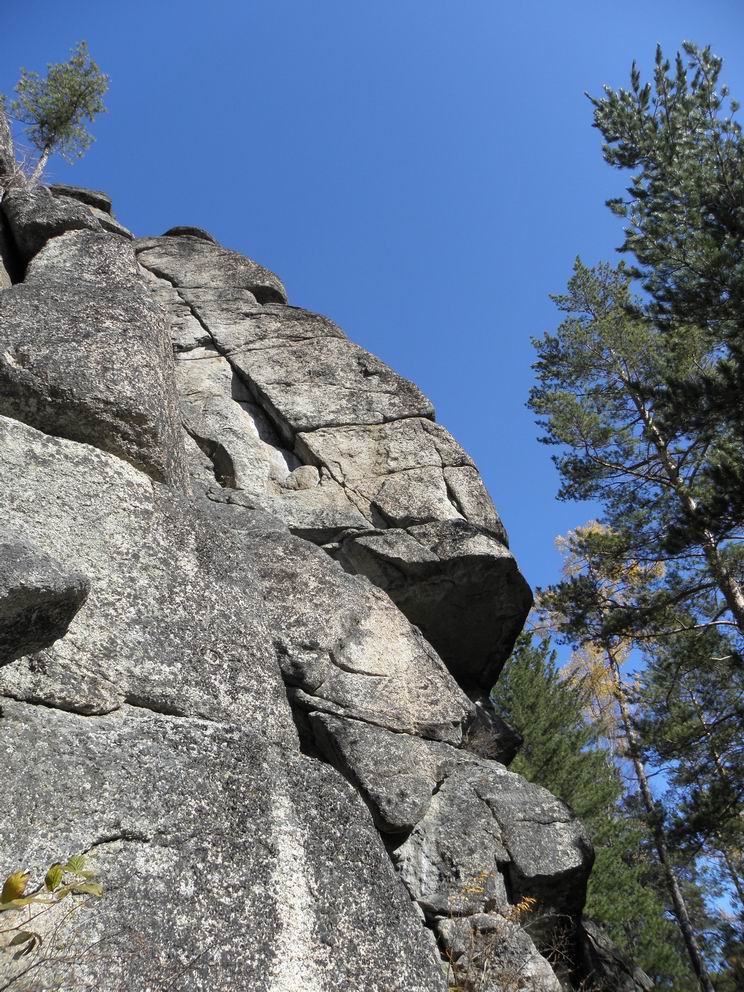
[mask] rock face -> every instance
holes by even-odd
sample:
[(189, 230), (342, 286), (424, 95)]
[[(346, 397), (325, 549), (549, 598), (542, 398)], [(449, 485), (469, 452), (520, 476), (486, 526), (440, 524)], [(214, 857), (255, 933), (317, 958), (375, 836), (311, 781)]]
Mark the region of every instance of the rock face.
[[(288, 305), (282, 281), (264, 267), (215, 243), (206, 232), (184, 227), (134, 243), (116, 229), (106, 194), (61, 187), (15, 192), (0, 208), (25, 265), (25, 277), (0, 291), (0, 764), (14, 815), (0, 818), (0, 875), (27, 868), (38, 885), (50, 863), (84, 851), (101, 876), (105, 897), (84, 903), (72, 923), (52, 909), (44, 934), (63, 926), (68, 954), (61, 978), (43, 943), (33, 951), (34, 969), (65, 987), (134, 992), (171, 989), (294, 992), (435, 992), (467, 985), (486, 957), (494, 964), (480, 992), (502, 992), (511, 973), (526, 992), (557, 992), (561, 985), (546, 955), (559, 930), (578, 968), (580, 918), (592, 853), (581, 826), (556, 798), (506, 770), (519, 738), (488, 710), (486, 695), (523, 622), (532, 597), (507, 546), (506, 533), (473, 463), (441, 425), (420, 390), (353, 343), (328, 319)], [(29, 961), (0, 953), (0, 978), (11, 980)]]

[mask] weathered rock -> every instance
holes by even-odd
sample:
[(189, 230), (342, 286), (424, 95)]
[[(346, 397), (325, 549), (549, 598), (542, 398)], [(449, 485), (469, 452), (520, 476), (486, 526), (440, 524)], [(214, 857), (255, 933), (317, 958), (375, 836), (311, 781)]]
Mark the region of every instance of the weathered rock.
[[(297, 741), (266, 622), (261, 590), (243, 562), (243, 548), (226, 533), (196, 518), (188, 505), (125, 462), (89, 446), (46, 436), (18, 422), (0, 418), (0, 510), (5, 526), (61, 562), (73, 562), (91, 581), (91, 592), (70, 626), (69, 634), (43, 652), (17, 660), (0, 671), (0, 693), (81, 713), (106, 713), (127, 703), (168, 713), (252, 723), (260, 710), (265, 737), (284, 743)], [(250, 637), (240, 635), (250, 617)], [(42, 505), (43, 513), (28, 511)]]
[(529, 925), (510, 920), (496, 914), (479, 914), (465, 918), (447, 917), (437, 919), (437, 931), (450, 962), (450, 985), (479, 992), (562, 992), (561, 984), (547, 960), (539, 953), (528, 932)]
[(91, 205), (89, 208), (94, 217), (97, 219), (102, 229), (111, 233), (116, 234), (128, 240), (134, 240), (134, 235), (115, 218), (111, 214)]
[(586, 883), (593, 858), (586, 834), (565, 806), (546, 791), (495, 763), (447, 752), (453, 749), (428, 745), (438, 762), (438, 779), (432, 779), (430, 771), (417, 765), (416, 771), (428, 777), (433, 795), (428, 811), (394, 853), (402, 875), (415, 899), (430, 912), (444, 914), (454, 910), (459, 914), (498, 910), (525, 897), (536, 900), (542, 916), (575, 920), (583, 907)]
[(63, 184), (50, 184), (49, 189), (53, 195), (63, 197), (75, 199), (91, 207), (110, 215), (112, 214), (112, 200), (105, 192)]
[(441, 763), (435, 751), (417, 737), (384, 731), (358, 720), (344, 719), (324, 713), (314, 712), (309, 717), (315, 742), (323, 755), (351, 781), (364, 797), (380, 829), (387, 833), (407, 833), (423, 818), (431, 802), (432, 794), (441, 775)]
[(61, 564), (30, 543), (0, 531), (0, 667), (24, 655), (39, 651), (49, 646), (65, 634), (71, 621), (85, 600), (90, 588), (88, 580), (82, 573)]
[(468, 914), (501, 910), (525, 897), (536, 900), (541, 914), (576, 919), (582, 908), (593, 854), (582, 828), (564, 805), (545, 790), (506, 770), (503, 766), (441, 743), (419, 739), (324, 714), (311, 714), (310, 721), (320, 751), (354, 783), (364, 797), (382, 831), (409, 834), (393, 851), (401, 874), (412, 895), (429, 914)]
[(462, 741), (463, 729), (473, 718), (474, 706), (460, 689), (432, 648), (394, 607), (387, 596), (361, 578), (347, 575), (319, 549), (274, 527), (260, 533), (253, 529), (242, 530), (239, 507), (221, 506), (223, 520), (242, 541), (244, 561), (264, 590), (266, 620), (274, 631), (281, 669), (293, 702), (302, 709), (346, 716), (391, 730), (458, 744)]
[(202, 477), (203, 455), (208, 459), (207, 486), (213, 486), (215, 482), (227, 492), (213, 494), (213, 498), (251, 508), (260, 508), (277, 515), (286, 522), (294, 533), (320, 543), (333, 540), (343, 531), (366, 528), (367, 521), (347, 498), (344, 491), (325, 469), (320, 473), (314, 466), (303, 466), (293, 452), (283, 446), (273, 427), (229, 362), (211, 345), (177, 353), (176, 376), (181, 402), (182, 423), (196, 443), (196, 450), (192, 447), (191, 478)]
[(364, 575), (385, 590), (410, 621), (418, 626), (445, 661), (459, 683), (467, 688), (478, 687), (488, 690), (492, 687), (521, 630), (532, 603), (531, 592), (508, 549), (490, 533), (461, 519), (440, 521), (411, 527), (407, 530), (391, 529), (346, 537), (333, 555), (351, 572)]
[[(507, 542), (504, 528), (470, 458), (442, 426), (417, 416), (416, 404), (412, 402), (405, 407), (404, 419), (385, 424), (326, 428), (317, 422), (311, 426), (311, 433), (300, 433), (297, 439), (297, 450), (305, 461), (327, 466), (355, 500), (370, 521), (391, 528), (404, 528), (440, 520), (467, 520), (492, 532), (501, 543)], [(456, 492), (464, 492), (468, 486), (471, 493), (466, 514)]]
[[(51, 862), (83, 850), (99, 872), (106, 895), (62, 927), (59, 936), (72, 949), (65, 987), (142, 992), (154, 989), (248, 989), (269, 992), (346, 992), (351, 989), (382, 989), (392, 992), (434, 992), (445, 988), (440, 966), (408, 897), (404, 894), (360, 800), (330, 767), (268, 745), (260, 735), (229, 724), (140, 713), (128, 707), (104, 717), (85, 717), (9, 702), (2, 707), (0, 746), (4, 790), (13, 797), (13, 816), (0, 821), (0, 848), (8, 865), (33, 867), (38, 880)], [(42, 968), (35, 973), (40, 980), (54, 970)], [(14, 965), (3, 955), (6, 974)]]
[(78, 200), (68, 196), (55, 196), (45, 187), (13, 187), (5, 195), (2, 201), (2, 210), (13, 234), (14, 241), (23, 260), (27, 262), (51, 239), (72, 230), (83, 230), (100, 231), (101, 227), (89, 208)]
[(157, 275), (182, 288), (203, 288), (246, 289), (252, 292), (260, 303), (269, 302), (286, 303), (286, 291), (277, 276), (259, 264), (243, 256), (202, 239), (192, 237), (184, 238), (170, 237), (139, 239), (136, 244), (141, 263)]
[(23, 421), (48, 433), (90, 443), (124, 458), (154, 477), (184, 489), (189, 484), (181, 438), (170, 341), (163, 316), (139, 277), (132, 250), (122, 239), (81, 230), (53, 239), (32, 262), (24, 282), (0, 294), (0, 413)]
[(179, 237), (188, 236), (198, 238), (210, 242), (214, 244), (218, 244), (215, 238), (208, 232), (201, 228), (185, 225), (179, 225), (171, 228), (164, 232), (162, 237)]
[(650, 978), (618, 949), (601, 929), (589, 920), (583, 920), (579, 930), (579, 971), (587, 988), (601, 992), (652, 992), (654, 985)]
[[(203, 303), (195, 306), (209, 328), (218, 347), (230, 360), (270, 411), (289, 440), (297, 433), (330, 426), (381, 423), (388, 420), (412, 416), (433, 416), (432, 406), (414, 385), (396, 374), (370, 353), (328, 330), (327, 325), (311, 313), (308, 321), (299, 320), (296, 308), (284, 315), (273, 308), (271, 315), (246, 313), (242, 318), (239, 338), (233, 326), (228, 334), (223, 333), (221, 323), (210, 319), (208, 306)], [(298, 322), (301, 332), (320, 327), (320, 335), (296, 339)], [(260, 340), (261, 347), (250, 346)]]
[[(0, 568), (14, 610), (24, 581), (35, 605), (59, 586), (69, 616), (34, 615), (22, 631), (10, 621), (13, 659), (0, 669), (0, 761), (15, 817), (0, 824), (0, 847), (8, 869), (29, 865), (39, 876), (51, 861), (85, 849), (102, 872), (107, 898), (81, 912), (73, 945), (86, 949), (68, 986), (162, 992), (167, 988), (403, 992), (445, 989), (432, 931), (457, 967), (497, 966), (487, 988), (505, 992), (509, 968), (534, 992), (557, 992), (555, 976), (526, 933), (543, 948), (563, 929), (572, 955), (592, 852), (580, 827), (560, 801), (503, 768), (519, 740), (488, 706), (486, 695), (529, 606), (530, 594), (507, 547), (506, 533), (471, 459), (433, 419), (433, 408), (415, 387), (354, 344), (330, 320), (287, 305), (283, 285), (273, 273), (214, 242), (206, 232), (186, 227), (130, 245), (107, 200), (87, 190), (25, 192), (16, 205), (16, 225), (27, 240), (25, 281), (0, 292), (0, 415), (0, 510), (7, 532), (39, 554)], [(78, 587), (78, 569), (91, 583), (85, 603)], [(82, 210), (96, 229), (74, 230)], [(373, 824), (384, 834), (395, 872)]]

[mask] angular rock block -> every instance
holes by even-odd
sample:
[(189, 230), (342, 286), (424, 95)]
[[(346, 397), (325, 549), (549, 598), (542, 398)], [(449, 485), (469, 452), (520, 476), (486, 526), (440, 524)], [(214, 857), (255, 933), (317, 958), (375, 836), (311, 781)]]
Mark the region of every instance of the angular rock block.
[(51, 645), (66, 633), (70, 623), (86, 599), (90, 588), (87, 578), (80, 572), (63, 566), (31, 543), (0, 532), (0, 667), (18, 658), (41, 650)]
[(188, 480), (178, 413), (171, 346), (164, 318), (141, 280), (131, 248), (124, 241), (107, 234), (77, 231), (53, 239), (34, 259), (23, 282), (0, 294), (0, 414), (24, 421), (45, 432), (91, 444), (122, 457), (158, 480), (185, 490)]
[(254, 261), (202, 238), (165, 236), (158, 238), (139, 239), (135, 244), (141, 263), (156, 275), (181, 288), (201, 287), (222, 288), (239, 288), (251, 291), (260, 303), (286, 303), (286, 291), (276, 275)]
[(318, 423), (309, 433), (299, 433), (296, 443), (297, 451), (306, 462), (327, 467), (373, 525), (394, 529), (408, 528), (441, 520), (466, 520), (489, 531), (502, 543), (506, 544), (506, 533), (490, 498), (471, 459), (442, 426), (417, 415), (413, 404), (408, 404), (405, 419), (385, 423), (325, 428)]
[(112, 201), (110, 196), (103, 191), (62, 184), (50, 184), (49, 189), (55, 197), (70, 198), (77, 200), (90, 207), (95, 208), (112, 216)]
[(418, 626), (446, 663), (459, 684), (468, 689), (481, 688), (489, 692), (510, 653), (532, 604), (532, 593), (509, 550), (489, 532), (460, 519), (439, 521), (411, 527), (406, 530), (392, 529), (345, 537), (333, 554), (349, 572), (364, 575), (385, 591), (412, 623)]
[(177, 353), (176, 378), (180, 396), (182, 424), (195, 443), (191, 447), (191, 477), (200, 483), (200, 488), (211, 490), (211, 498), (250, 508), (259, 508), (283, 518), (293, 533), (319, 543), (332, 541), (347, 530), (367, 527), (367, 521), (346, 497), (343, 489), (328, 473), (302, 464), (294, 453), (283, 446), (271, 423), (228, 361), (211, 345)]
[(230, 521), (231, 531), (242, 539), (245, 565), (260, 583), (264, 593), (266, 616), (274, 631), (279, 663), (293, 703), (302, 711), (319, 711), (351, 718), (394, 731), (459, 745), (474, 715), (474, 707), (433, 649), (395, 608), (386, 595), (361, 578), (347, 575), (320, 550), (308, 543), (277, 530), (239, 532), (240, 522)]
[(185, 225), (178, 225), (169, 229), (163, 233), (162, 237), (195, 237), (204, 240), (213, 244), (218, 244), (215, 238), (208, 232), (201, 228)]
[(567, 807), (543, 788), (530, 783), (500, 765), (444, 744), (386, 731), (322, 713), (312, 713), (310, 720), (319, 749), (359, 788), (382, 831), (407, 835), (393, 850), (404, 881), (418, 903), (431, 915), (462, 914), (502, 911), (526, 896), (537, 901), (541, 914), (576, 920), (582, 909), (593, 853), (584, 831)]
[(101, 231), (101, 226), (88, 207), (77, 199), (66, 196), (55, 196), (45, 187), (13, 187), (3, 198), (1, 208), (9, 225), (17, 248), (24, 262), (28, 262), (51, 239), (72, 230), (82, 230)]

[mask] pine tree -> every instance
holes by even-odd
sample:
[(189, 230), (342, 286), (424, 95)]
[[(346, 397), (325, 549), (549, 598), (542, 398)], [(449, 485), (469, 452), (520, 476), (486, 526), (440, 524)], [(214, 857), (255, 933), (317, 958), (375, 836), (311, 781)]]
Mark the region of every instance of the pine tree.
[[(108, 79), (90, 57), (86, 42), (82, 41), (76, 45), (68, 62), (48, 65), (46, 78), (24, 68), (15, 89), (16, 97), (9, 103), (9, 113), (20, 123), (26, 125), (26, 135), (39, 156), (30, 178), (33, 183), (40, 178), (51, 153), (58, 153), (68, 161), (73, 161), (83, 155), (93, 141), (85, 122), (92, 122), (98, 114), (105, 111), (103, 97), (108, 88)], [(14, 166), (10, 133), (3, 101), (0, 105), (0, 179), (19, 175)]]
[(635, 777), (643, 819), (651, 836), (659, 868), (692, 969), (703, 992), (714, 992), (700, 934), (696, 929), (682, 886), (670, 841), (666, 810), (663, 803), (653, 794), (641, 739), (632, 706), (632, 697), (622, 671), (623, 664), (629, 657), (634, 644), (625, 631), (615, 630), (607, 615), (613, 604), (620, 609), (643, 593), (644, 589), (658, 578), (658, 563), (641, 560), (620, 563), (605, 551), (611, 544), (612, 535), (606, 527), (593, 523), (570, 533), (562, 543), (565, 559), (565, 579), (540, 595), (540, 607), (551, 627), (568, 642), (591, 648), (593, 656), (600, 658), (608, 677), (611, 693), (618, 712), (624, 751)]
[(650, 317), (665, 336), (667, 350), (684, 354), (690, 327), (695, 328), (704, 344), (706, 361), (698, 365), (669, 366), (657, 384), (656, 416), (662, 435), (677, 430), (706, 439), (715, 445), (715, 455), (702, 464), (698, 499), (679, 516), (674, 542), (679, 549), (698, 542), (705, 531), (718, 533), (744, 517), (744, 315), (744, 140), (736, 115), (739, 107), (720, 80), (723, 60), (706, 49), (686, 42), (672, 65), (657, 46), (653, 83), (642, 83), (639, 69), (633, 63), (629, 89), (605, 87), (604, 97), (593, 99), (594, 125), (604, 135), (604, 158), (611, 166), (634, 173), (625, 197), (608, 201), (608, 205), (627, 222), (622, 250), (634, 259), (632, 274), (640, 279), (646, 294), (643, 304), (634, 304), (634, 312)]
[[(626, 630), (644, 634), (688, 629), (695, 631), (708, 624), (732, 629), (744, 636), (744, 519), (718, 519), (715, 531), (704, 525), (697, 533), (688, 527), (683, 546), (679, 545), (680, 520), (693, 521), (699, 507), (708, 501), (712, 467), (720, 463), (731, 440), (725, 430), (716, 438), (687, 432), (685, 425), (669, 424), (658, 416), (660, 386), (670, 375), (712, 366), (704, 334), (696, 327), (679, 328), (674, 348), (668, 336), (648, 318), (638, 314), (639, 304), (631, 294), (629, 271), (604, 264), (590, 269), (577, 260), (567, 293), (553, 298), (566, 317), (556, 332), (535, 341), (537, 385), (531, 391), (529, 404), (545, 432), (542, 441), (561, 450), (553, 457), (562, 480), (558, 499), (591, 499), (603, 503), (605, 529), (591, 536), (594, 551), (630, 575), (643, 563), (656, 567), (634, 597), (609, 603), (601, 614), (614, 631)], [(575, 584), (576, 605), (597, 595), (585, 576)]]

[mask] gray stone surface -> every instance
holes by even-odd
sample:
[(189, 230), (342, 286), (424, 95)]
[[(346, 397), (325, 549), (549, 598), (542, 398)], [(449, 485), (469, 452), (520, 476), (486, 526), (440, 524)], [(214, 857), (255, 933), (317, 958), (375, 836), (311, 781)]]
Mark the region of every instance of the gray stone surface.
[(386, 592), (411, 622), (417, 625), (439, 653), (461, 685), (491, 690), (533, 603), (531, 592), (508, 548), (489, 532), (460, 519), (440, 521), (411, 527), (407, 530), (393, 529), (346, 537), (333, 553), (349, 572), (365, 575)]
[(157, 479), (185, 489), (188, 479), (179, 423), (171, 347), (164, 317), (139, 278), (131, 248), (121, 238), (78, 230), (52, 240), (31, 263), (25, 281), (0, 294), (0, 413), (24, 421), (48, 433), (90, 443), (128, 460)]
[(432, 648), (395, 608), (386, 595), (361, 578), (347, 575), (319, 549), (276, 528), (259, 534), (253, 529), (239, 530), (241, 523), (228, 515), (237, 507), (222, 507), (228, 514), (223, 518), (242, 539), (244, 560), (264, 590), (266, 620), (274, 633), (280, 665), (294, 704), (304, 710), (327, 712), (369, 722), (375, 726), (457, 744), (462, 741), (463, 727), (472, 719), (473, 705), (460, 689)]
[(412, 736), (385, 731), (358, 720), (350, 720), (324, 713), (315, 712), (310, 715), (310, 723), (316, 744), (323, 755), (349, 778), (364, 797), (380, 829), (389, 834), (407, 833), (423, 818), (431, 802), (433, 792), (442, 774), (441, 762), (434, 750), (422, 740)]
[[(4, 864), (30, 866), (37, 881), (51, 862), (84, 850), (99, 873), (106, 895), (63, 926), (61, 933), (80, 963), (65, 970), (66, 987), (138, 991), (245, 989), (270, 992), (338, 992), (363, 988), (391, 992), (443, 992), (445, 986), (439, 962), (407, 895), (401, 889), (361, 801), (330, 767), (267, 744), (260, 734), (229, 724), (143, 713), (127, 707), (105, 716), (87, 718), (9, 701), (0, 718), (0, 755), (4, 787), (13, 798), (13, 815), (0, 821), (0, 848)], [(6, 977), (13, 964), (3, 955)], [(251, 712), (260, 730), (261, 712)]]
[(195, 237), (210, 242), (214, 244), (218, 244), (215, 238), (208, 232), (202, 228), (185, 225), (177, 225), (163, 232), (163, 237), (181, 237), (186, 236)]
[(437, 931), (450, 961), (450, 984), (465, 992), (562, 992), (563, 987), (547, 960), (539, 953), (529, 933), (529, 921), (510, 920), (496, 914), (479, 914), (465, 918), (445, 917), (437, 919)]
[(72, 230), (85, 230), (100, 231), (100, 225), (86, 205), (71, 197), (54, 195), (45, 187), (14, 187), (7, 192), (3, 199), (1, 208), (10, 227), (16, 245), (23, 260), (27, 262), (51, 239)]
[[(432, 422), (433, 408), (415, 387), (355, 345), (328, 319), (292, 306), (259, 305), (252, 293), (239, 288), (210, 285), (208, 276), (191, 271), (196, 262), (186, 244), (181, 270), (159, 268), (146, 248), (139, 255), (157, 299), (169, 310), (173, 343), (180, 358), (179, 379), (185, 427), (194, 439), (192, 470), (203, 486), (211, 473), (203, 455), (212, 460), (215, 481), (242, 494), (216, 498), (265, 509), (283, 518), (296, 534), (325, 545), (349, 572), (364, 575), (386, 591), (410, 620), (420, 627), (464, 687), (491, 688), (531, 606), (531, 593), (507, 547), (506, 531), (471, 459), (441, 425)], [(287, 492), (288, 473), (299, 463), (318, 469), (318, 484)]]
[[(583, 908), (586, 883), (593, 859), (591, 847), (581, 826), (562, 803), (545, 790), (512, 773), (496, 762), (484, 761), (440, 745), (426, 745), (437, 764), (434, 776), (425, 763), (414, 763), (408, 773), (420, 775), (431, 784), (432, 799), (423, 817), (394, 853), (403, 877), (416, 899), (430, 912), (445, 914), (454, 910), (460, 914), (493, 911), (526, 897), (537, 900), (541, 913), (573, 920)], [(390, 781), (388, 788), (393, 791), (396, 782)]]
[[(406, 406), (405, 419), (383, 424), (324, 429), (321, 423), (312, 424), (312, 433), (300, 433), (296, 448), (305, 461), (326, 465), (372, 523), (380, 523), (389, 528), (404, 528), (440, 520), (469, 520), (495, 534), (503, 544), (506, 538), (504, 528), (471, 460), (443, 427), (419, 416), (414, 402)], [(467, 518), (457, 492), (464, 494), (468, 486), (471, 494), (468, 502), (469, 512)]]
[(89, 189), (65, 184), (50, 184), (49, 189), (53, 195), (75, 199), (87, 205), (110, 215), (112, 214), (112, 201), (109, 195), (102, 191)]
[[(243, 548), (226, 533), (195, 517), (188, 504), (125, 462), (89, 446), (46, 436), (19, 422), (0, 417), (0, 510), (5, 527), (61, 562), (72, 563), (90, 579), (91, 593), (71, 624), (67, 635), (43, 652), (19, 659), (0, 671), (0, 693), (85, 714), (110, 712), (127, 703), (168, 713), (248, 722), (260, 711), (266, 738), (286, 743), (296, 741), (263, 604), (262, 591), (243, 563)], [(250, 616), (250, 636), (240, 636)]]
[(364, 797), (383, 832), (407, 834), (394, 848), (394, 855), (406, 886), (429, 915), (469, 914), (502, 910), (526, 896), (537, 901), (541, 913), (576, 919), (582, 907), (593, 853), (581, 826), (564, 805), (545, 790), (508, 771), (501, 765), (444, 744), (393, 733), (332, 715), (314, 713), (309, 717), (315, 740), (322, 753), (352, 781)]
[(278, 277), (261, 265), (239, 254), (199, 238), (162, 237), (137, 240), (136, 244), (141, 263), (155, 274), (180, 287), (185, 288), (248, 289), (261, 302), (286, 302), (286, 292)]
[(27, 541), (20, 540), (9, 533), (0, 530), (0, 667), (24, 655), (42, 650), (64, 635), (89, 592), (89, 582), (83, 574), (60, 563)]
[(109, 213), (94, 206), (89, 206), (89, 210), (98, 221), (102, 229), (111, 233), (119, 235), (128, 240), (134, 240), (133, 234)]
[(602, 992), (652, 992), (654, 985), (650, 978), (621, 952), (598, 926), (589, 920), (583, 920), (579, 930), (579, 948), (580, 960), (579, 971), (588, 989), (598, 989)]
[(281, 517), (295, 533), (319, 543), (330, 541), (346, 530), (366, 528), (367, 522), (328, 471), (302, 465), (296, 455), (284, 446), (263, 411), (229, 362), (212, 345), (177, 352), (176, 377), (181, 403), (182, 424), (196, 443), (191, 448), (191, 475), (208, 488), (216, 484), (226, 492), (213, 494), (213, 498), (247, 507), (264, 509)]

